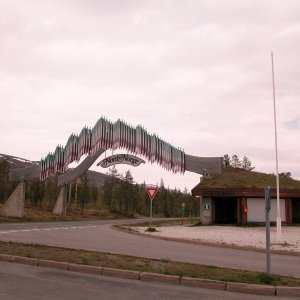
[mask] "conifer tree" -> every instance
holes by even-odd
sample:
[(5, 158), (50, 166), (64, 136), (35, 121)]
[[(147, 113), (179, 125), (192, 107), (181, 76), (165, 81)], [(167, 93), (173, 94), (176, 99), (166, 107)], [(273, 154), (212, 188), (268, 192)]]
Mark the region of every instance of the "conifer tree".
[(238, 156), (235, 154), (233, 156), (232, 154), (231, 161), (231, 166), (235, 168), (241, 168), (242, 165), (240, 160)]
[(242, 162), (241, 161), (242, 167), (243, 169), (249, 171), (253, 170), (256, 167), (252, 167), (252, 164), (248, 157), (244, 156)]

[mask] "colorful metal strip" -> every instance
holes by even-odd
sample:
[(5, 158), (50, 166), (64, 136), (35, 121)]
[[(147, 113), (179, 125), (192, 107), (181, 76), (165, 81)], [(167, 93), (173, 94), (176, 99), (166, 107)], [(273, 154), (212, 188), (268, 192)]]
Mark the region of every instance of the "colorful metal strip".
[(148, 161), (152, 163), (156, 162), (162, 167), (169, 171), (176, 173), (184, 173), (185, 169), (185, 155), (183, 150), (175, 147), (159, 138), (156, 134), (149, 134), (144, 128), (139, 125), (134, 128), (123, 121), (119, 120), (113, 123), (102, 116), (92, 129), (87, 127), (83, 128), (79, 135), (72, 133), (69, 138), (65, 146), (58, 145), (53, 153), (49, 153), (46, 157), (41, 159), (41, 179), (44, 180), (49, 176), (54, 175), (58, 172), (65, 172), (69, 164), (75, 161), (79, 161), (82, 155), (88, 154), (92, 155), (101, 148), (108, 149), (113, 149), (122, 148), (134, 154), (144, 156)]

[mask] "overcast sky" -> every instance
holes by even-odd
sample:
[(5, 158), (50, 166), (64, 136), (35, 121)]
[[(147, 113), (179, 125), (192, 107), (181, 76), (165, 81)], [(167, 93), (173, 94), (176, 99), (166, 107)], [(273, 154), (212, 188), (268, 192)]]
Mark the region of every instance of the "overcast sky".
[[(271, 61), (270, 52), (274, 51), (277, 115), (279, 172), (291, 171), (293, 178), (300, 178), (300, 1), (246, 1), (156, 0), (143, 1), (109, 0), (63, 1), (0, 0), (0, 99), (1, 107), (0, 130), (0, 152), (33, 160), (38, 160), (54, 150), (57, 144), (65, 144), (71, 132), (79, 133), (85, 125), (92, 127), (102, 115), (115, 122), (119, 117), (134, 126), (141, 124), (151, 133), (157, 133), (161, 138), (175, 146), (183, 148), (187, 154), (199, 156), (219, 156), (236, 154), (249, 157), (256, 171), (275, 173), (275, 153)], [(199, 181), (199, 175), (187, 172), (185, 176), (168, 173), (158, 166), (148, 164), (131, 170), (136, 181), (155, 184), (163, 178), (166, 186), (192, 189)], [(107, 171), (98, 167), (92, 168), (101, 171)], [(122, 172), (129, 167), (121, 167)]]

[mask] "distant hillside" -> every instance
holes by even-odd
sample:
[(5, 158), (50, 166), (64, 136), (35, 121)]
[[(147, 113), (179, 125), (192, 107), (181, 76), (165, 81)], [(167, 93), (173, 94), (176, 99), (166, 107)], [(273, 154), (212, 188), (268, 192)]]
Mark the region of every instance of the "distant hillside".
[[(11, 168), (21, 168), (28, 167), (33, 165), (37, 165), (40, 163), (37, 161), (32, 161), (22, 158), (0, 153), (0, 163), (4, 160), (6, 160), (11, 166)], [(103, 185), (105, 180), (108, 176), (108, 175), (99, 172), (88, 170), (87, 173), (88, 179), (91, 185), (94, 186), (99, 187)]]
[(10, 164), (12, 168), (17, 168), (28, 167), (30, 166), (39, 164), (39, 162), (35, 161), (31, 161), (26, 159), (13, 156), (5, 154), (0, 153), (0, 161), (1, 163), (4, 159), (5, 160)]
[(99, 187), (103, 185), (104, 185), (105, 179), (109, 177), (110, 176), (99, 172), (88, 170), (87, 173), (88, 180), (91, 185), (94, 186)]

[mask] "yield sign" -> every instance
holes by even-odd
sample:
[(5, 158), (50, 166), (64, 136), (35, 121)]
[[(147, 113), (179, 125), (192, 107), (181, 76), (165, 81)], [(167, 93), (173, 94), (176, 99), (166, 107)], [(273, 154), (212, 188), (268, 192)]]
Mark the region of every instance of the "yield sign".
[(152, 200), (153, 200), (158, 191), (158, 188), (153, 187), (149, 187), (147, 188), (146, 189), (147, 193), (151, 201)]

